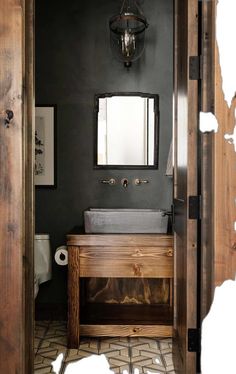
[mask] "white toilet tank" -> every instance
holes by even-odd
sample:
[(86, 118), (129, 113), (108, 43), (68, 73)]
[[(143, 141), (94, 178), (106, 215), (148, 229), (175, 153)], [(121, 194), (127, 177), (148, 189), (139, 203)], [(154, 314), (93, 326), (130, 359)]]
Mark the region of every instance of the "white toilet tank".
[(39, 284), (40, 284), (47, 281), (51, 279), (52, 275), (52, 271), (51, 266), (52, 266), (51, 255), (50, 238), (49, 234), (36, 234), (35, 237), (34, 263), (35, 275)]

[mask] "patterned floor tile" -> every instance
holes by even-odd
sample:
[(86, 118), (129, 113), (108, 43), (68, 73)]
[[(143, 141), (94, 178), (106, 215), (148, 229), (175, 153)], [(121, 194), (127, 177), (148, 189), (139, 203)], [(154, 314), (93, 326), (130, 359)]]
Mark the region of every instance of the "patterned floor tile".
[(54, 351), (56, 350), (58, 353), (67, 351), (67, 333), (66, 324), (64, 323), (58, 323), (56, 324), (55, 322), (49, 326), (48, 330), (47, 330), (43, 340), (40, 345), (39, 352), (41, 353), (43, 348), (44, 349), (50, 349)]
[(83, 358), (88, 357), (94, 354), (98, 354), (99, 353), (92, 351), (94, 350), (84, 350), (78, 349), (80, 350), (69, 350), (67, 351), (67, 355), (65, 359), (65, 362), (70, 363), (68, 362), (73, 362)]
[(130, 365), (113, 366), (112, 366), (110, 362), (109, 361), (110, 367), (110, 371), (111, 369), (114, 373), (115, 374), (123, 374), (125, 372), (126, 374), (130, 374), (132, 373), (130, 369)]
[(173, 362), (172, 353), (167, 354), (163, 355), (163, 359), (165, 363), (165, 365), (167, 372), (175, 371), (174, 370)]
[(162, 354), (164, 353), (168, 353), (172, 352), (172, 340), (169, 338), (167, 338), (163, 339), (165, 338), (161, 339), (160, 338), (159, 343), (160, 349)]
[(98, 353), (99, 347), (100, 344), (99, 339), (93, 338), (83, 338), (83, 336), (80, 340), (80, 345), (79, 349), (84, 350), (86, 350), (88, 348), (94, 351), (94, 353)]
[[(157, 339), (139, 338), (132, 342), (131, 351), (131, 358), (133, 367), (138, 369), (140, 374), (149, 372), (162, 373), (166, 373), (169, 368), (169, 362), (170, 357), (169, 354), (169, 342), (163, 342), (162, 346), (165, 353), (168, 346), (168, 357), (165, 358), (162, 354), (160, 343)], [(173, 369), (172, 365), (169, 369)]]
[(66, 335), (63, 335), (59, 336), (52, 336), (48, 337), (46, 336), (44, 340), (42, 342), (40, 346), (40, 348), (45, 348), (49, 346), (54, 347), (62, 347), (66, 349), (67, 347), (67, 337)]
[(113, 352), (114, 357), (118, 355), (129, 357), (129, 344), (128, 340), (123, 342), (119, 340), (111, 339), (109, 342), (108, 338), (106, 341), (101, 340), (99, 351), (100, 354), (105, 353), (109, 354)]
[(117, 343), (122, 345), (123, 346), (129, 347), (130, 345), (130, 339), (127, 337), (116, 337), (112, 338), (108, 337), (106, 338), (102, 338), (100, 339), (103, 346), (106, 344), (110, 345), (114, 344), (118, 344)]
[(48, 370), (44, 372), (50, 373), (54, 371), (52, 371), (51, 363), (57, 358), (60, 353), (63, 353), (65, 358), (67, 353), (66, 341), (66, 337), (61, 337), (55, 336), (47, 340), (43, 340), (37, 352), (37, 354), (35, 360), (35, 373), (36, 373), (40, 372), (37, 370), (41, 369)]
[(46, 367), (44, 368), (36, 368), (34, 369), (34, 373), (39, 374), (46, 374), (53, 373), (53, 370), (52, 372), (50, 367)]
[(35, 330), (35, 373), (40, 374), (53, 373), (51, 364), (58, 356), (62, 351), (64, 358), (60, 374), (63, 374), (68, 364), (89, 356), (93, 354), (104, 354), (107, 358), (109, 362), (111, 370), (116, 374), (145, 374), (149, 373), (162, 374), (175, 374), (172, 359), (172, 339), (166, 338), (162, 339), (148, 338), (128, 338), (124, 337), (110, 338), (81, 338), (79, 349), (67, 349), (67, 324), (63, 321), (53, 321), (49, 323), (48, 321), (36, 323)]
[(115, 374), (122, 374), (124, 373), (122, 372), (126, 370), (129, 374), (130, 372), (130, 363), (131, 361), (130, 356), (129, 339), (127, 338), (122, 338), (116, 337), (118, 338), (109, 338), (101, 339), (99, 349), (99, 354), (104, 354), (108, 360), (111, 370), (113, 370)]
[(38, 351), (45, 337), (47, 331), (49, 327), (49, 321), (37, 321), (35, 324), (34, 344), (34, 351), (36, 355)]
[(137, 337), (135, 338), (130, 338), (130, 344), (131, 346), (135, 346), (141, 344), (146, 344), (150, 347), (154, 348), (155, 350), (158, 346), (158, 339), (154, 338)]
[(54, 372), (52, 370), (51, 363), (53, 360), (49, 358), (46, 358), (42, 356), (39, 354), (37, 354), (35, 358), (34, 367), (34, 373), (40, 374), (43, 373), (50, 373)]
[(34, 340), (34, 350), (37, 351), (40, 345), (40, 343), (42, 339), (40, 338), (35, 337)]
[(167, 374), (167, 373), (164, 368), (164, 372), (162, 368), (162, 370), (158, 370), (155, 368), (150, 368), (149, 366), (147, 367), (143, 366), (135, 365), (133, 370), (131, 374), (135, 374), (135, 370), (139, 370), (136, 372), (139, 374), (153, 374), (151, 373), (156, 374)]
[(48, 328), (47, 327), (37, 326), (35, 328), (35, 337), (39, 338), (39, 339), (44, 337)]
[(64, 353), (62, 354), (66, 355), (67, 349), (65, 347), (57, 346), (47, 346), (49, 347), (40, 348), (37, 353), (37, 355), (39, 355), (43, 357), (47, 357), (52, 359), (56, 359), (60, 353)]

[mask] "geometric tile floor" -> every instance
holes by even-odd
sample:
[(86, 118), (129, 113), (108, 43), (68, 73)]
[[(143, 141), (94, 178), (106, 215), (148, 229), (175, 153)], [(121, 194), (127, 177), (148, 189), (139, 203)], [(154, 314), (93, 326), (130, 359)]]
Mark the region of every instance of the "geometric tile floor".
[(104, 354), (108, 360), (110, 365), (110, 369), (116, 374), (133, 374), (137, 373), (142, 374), (149, 374), (153, 373), (158, 374), (166, 373), (171, 374), (175, 374), (172, 361), (172, 339), (168, 338), (159, 339), (151, 338), (81, 338), (80, 349), (67, 349), (66, 344), (67, 339), (66, 322), (56, 321), (37, 321), (35, 328), (35, 343), (34, 347), (35, 353), (35, 358), (34, 373), (41, 374), (53, 373), (51, 362), (55, 360), (60, 353), (64, 353), (64, 360), (59, 374), (63, 374), (67, 364), (89, 356), (92, 354)]

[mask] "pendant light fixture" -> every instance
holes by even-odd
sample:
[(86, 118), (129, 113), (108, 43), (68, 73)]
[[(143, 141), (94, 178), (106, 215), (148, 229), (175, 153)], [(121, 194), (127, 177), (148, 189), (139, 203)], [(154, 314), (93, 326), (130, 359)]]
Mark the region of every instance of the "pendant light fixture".
[(119, 15), (112, 16), (109, 22), (110, 32), (110, 38), (111, 48), (114, 54), (119, 60), (123, 62), (126, 67), (130, 67), (132, 62), (138, 59), (142, 54), (144, 50), (145, 38), (145, 31), (148, 26), (147, 20), (142, 11), (139, 4), (138, 5), (137, 0), (123, 0)]

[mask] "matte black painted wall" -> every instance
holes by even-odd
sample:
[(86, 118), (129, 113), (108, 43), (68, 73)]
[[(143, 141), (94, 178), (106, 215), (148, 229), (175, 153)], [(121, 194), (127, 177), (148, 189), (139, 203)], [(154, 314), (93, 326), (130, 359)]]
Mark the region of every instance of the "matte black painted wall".
[[(159, 208), (170, 209), (172, 196), (172, 180), (165, 176), (169, 147), (172, 133), (172, 105), (173, 13), (172, 0), (146, 0), (143, 5), (144, 12), (150, 25), (146, 33), (146, 47), (144, 55), (128, 70), (112, 56), (109, 45), (109, 34), (108, 21), (110, 16), (119, 11), (121, 0), (89, 0), (85, 1), (71, 0), (66, 2), (61, 0), (36, 0), (36, 104), (57, 104), (57, 189), (36, 189), (36, 232), (50, 233), (53, 253), (57, 246), (65, 243), (65, 236), (75, 225), (83, 225), (83, 211), (89, 207), (116, 207)], [(93, 146), (94, 124), (93, 116), (94, 94), (115, 91), (137, 91), (160, 94), (160, 137), (159, 170), (118, 170), (102, 171), (93, 169)], [(41, 286), (37, 301), (42, 302), (62, 303), (66, 301), (66, 269), (53, 264), (53, 280)], [(131, 185), (125, 190), (120, 184), (113, 187), (100, 184), (99, 179), (111, 177), (121, 180), (126, 176), (130, 181), (135, 178), (147, 178), (151, 182), (147, 185), (136, 187)]]

